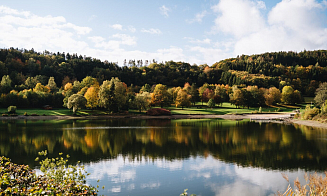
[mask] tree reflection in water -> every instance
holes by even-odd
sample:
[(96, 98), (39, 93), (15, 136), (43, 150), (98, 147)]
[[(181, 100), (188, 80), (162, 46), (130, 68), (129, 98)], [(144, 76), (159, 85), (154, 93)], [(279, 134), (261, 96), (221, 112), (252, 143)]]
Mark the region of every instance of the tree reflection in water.
[(0, 123), (0, 154), (12, 158), (13, 162), (34, 166), (34, 159), (39, 151), (46, 150), (51, 154), (62, 152), (71, 156), (71, 163), (80, 160), (85, 163), (105, 159), (113, 159), (122, 156), (132, 160), (145, 158), (152, 159), (178, 160), (198, 156), (208, 157), (210, 155), (215, 158), (225, 162), (235, 163), (239, 165), (281, 170), (302, 168), (306, 170), (323, 171), (327, 162), (327, 130), (312, 129), (307, 127), (265, 123), (261, 124), (247, 121), (232, 121), (211, 119), (193, 120), (148, 120), (126, 119), (109, 119), (105, 120), (43, 121), (4, 121)]

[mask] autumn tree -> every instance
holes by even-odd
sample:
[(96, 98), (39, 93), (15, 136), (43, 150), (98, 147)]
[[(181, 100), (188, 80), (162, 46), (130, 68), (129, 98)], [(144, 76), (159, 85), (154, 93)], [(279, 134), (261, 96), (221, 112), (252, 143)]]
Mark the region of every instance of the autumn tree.
[(86, 106), (87, 101), (84, 96), (83, 96), (79, 94), (74, 94), (70, 96), (67, 103), (67, 108), (69, 109), (73, 108), (73, 113), (76, 114), (77, 110), (82, 108)]
[(314, 99), (314, 100), (316, 104), (316, 105), (321, 106), (324, 104), (327, 98), (327, 82), (324, 82), (323, 84), (322, 82), (316, 90), (316, 95)]
[(208, 88), (206, 88), (202, 94), (201, 98), (202, 102), (207, 102), (211, 99), (213, 99), (214, 95), (214, 91)]
[(93, 109), (97, 107), (99, 98), (98, 91), (99, 93), (99, 86), (95, 85), (90, 87), (89, 87), (86, 92), (84, 96), (86, 98), (87, 102), (86, 107)]
[(275, 87), (271, 87), (271, 88), (265, 90), (264, 95), (266, 105), (273, 105), (280, 102), (281, 100), (281, 95), (280, 90)]
[(236, 87), (238, 86), (233, 86), (232, 91), (232, 93), (230, 95), (230, 103), (236, 106), (236, 108), (240, 106), (241, 105), (242, 105), (243, 100), (243, 98), (244, 100), (243, 95), (241, 90)]
[(167, 90), (167, 88), (166, 86), (161, 84), (157, 84), (152, 94), (151, 99), (152, 104), (156, 105), (160, 105), (161, 108), (163, 108), (163, 106), (166, 106), (170, 104), (170, 96)]
[(34, 89), (33, 90), (34, 92), (41, 93), (41, 92), (48, 93), (50, 92), (50, 88), (47, 86), (42, 85), (41, 83), (37, 83)]
[(176, 107), (182, 107), (182, 109), (185, 107), (189, 107), (191, 104), (191, 100), (190, 102), (191, 96), (192, 95), (187, 94), (186, 90), (182, 89), (180, 89), (177, 94), (177, 96), (175, 102)]

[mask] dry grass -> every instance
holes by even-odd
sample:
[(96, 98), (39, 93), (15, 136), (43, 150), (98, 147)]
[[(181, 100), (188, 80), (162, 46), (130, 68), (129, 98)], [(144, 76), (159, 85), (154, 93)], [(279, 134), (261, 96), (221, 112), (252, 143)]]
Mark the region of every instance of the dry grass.
[[(304, 178), (306, 182), (306, 184), (302, 186), (298, 179), (298, 177), (294, 182), (294, 190), (289, 183), (287, 190), (283, 193), (278, 192), (278, 194), (276, 195), (283, 196), (323, 196), (327, 195), (327, 172), (325, 172), (325, 176), (317, 175), (317, 173), (310, 175), (305, 174)], [(284, 174), (282, 174), (284, 179), (288, 181), (289, 182), (288, 176)]]

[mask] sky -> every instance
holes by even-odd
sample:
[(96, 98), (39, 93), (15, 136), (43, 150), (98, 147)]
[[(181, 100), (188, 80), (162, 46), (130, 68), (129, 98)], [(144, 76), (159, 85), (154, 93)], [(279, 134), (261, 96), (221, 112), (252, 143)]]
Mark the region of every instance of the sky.
[(282, 51), (295, 51), (327, 49), (327, 0), (190, 0), (186, 1), (178, 0), (128, 0), (67, 0), (46, 1), (42, 0), (0, 0), (0, 48), (18, 48), (33, 49), (39, 52), (43, 51), (72, 53), (117, 63), (122, 66), (124, 60), (145, 60), (161, 62), (173, 60), (187, 62), (191, 64), (206, 64), (210, 65), (221, 60), (243, 54), (248, 55)]

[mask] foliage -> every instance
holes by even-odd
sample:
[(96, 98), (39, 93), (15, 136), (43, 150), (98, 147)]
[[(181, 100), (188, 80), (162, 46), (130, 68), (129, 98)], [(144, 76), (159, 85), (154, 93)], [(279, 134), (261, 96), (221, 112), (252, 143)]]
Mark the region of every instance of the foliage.
[(210, 99), (207, 104), (208, 107), (211, 108), (215, 107), (215, 104), (214, 99)]
[[(180, 193), (180, 196), (188, 196), (188, 192), (187, 194), (188, 189), (184, 189), (184, 191), (181, 195)], [(189, 195), (192, 196), (197, 196), (195, 194), (191, 194), (193, 195)]]
[(322, 83), (318, 86), (320, 87), (316, 89), (316, 95), (314, 99), (314, 100), (316, 104), (316, 105), (321, 106), (325, 103), (325, 101), (327, 98), (327, 82), (323, 82), (325, 83)]
[(154, 109), (149, 109), (146, 113), (147, 115), (154, 116), (167, 115), (171, 115), (171, 112), (169, 110), (162, 108), (152, 108)]
[(47, 87), (49, 87), (51, 92), (56, 92), (54, 91), (58, 90), (57, 85), (56, 85), (54, 77), (50, 77), (48, 81)]
[(8, 109), (8, 113), (12, 114), (17, 112), (16, 111), (17, 107), (15, 106), (9, 106)]
[(307, 105), (306, 108), (301, 115), (301, 118), (304, 120), (311, 120), (317, 115), (320, 113), (320, 110), (317, 108), (316, 107), (312, 108), (311, 109), (310, 105)]
[(177, 94), (176, 100), (175, 103), (176, 107), (182, 107), (182, 109), (185, 107), (189, 107), (191, 104), (191, 100), (190, 102), (191, 96), (192, 95), (187, 94), (186, 90), (180, 89)]
[(83, 96), (79, 94), (74, 94), (70, 96), (67, 103), (67, 108), (71, 109), (72, 108), (73, 108), (73, 112), (75, 115), (77, 110), (82, 108), (86, 106), (87, 101), (84, 96)]
[(190, 101), (195, 105), (196, 102), (200, 101), (199, 91), (198, 90), (195, 84), (196, 83), (193, 83), (190, 90), (191, 99)]
[(291, 86), (284, 86), (282, 90), (281, 99), (282, 102), (288, 104), (290, 104), (301, 103), (301, 99), (302, 100), (300, 92), (298, 90), (294, 90)]
[(151, 100), (152, 104), (156, 105), (160, 105), (161, 108), (170, 104), (170, 96), (167, 90), (167, 88), (166, 86), (161, 84), (157, 84), (155, 87), (153, 94), (152, 92)]
[[(298, 177), (294, 182), (294, 184), (295, 188), (293, 189), (289, 183), (289, 185), (286, 190), (282, 195), (279, 191), (278, 194), (280, 196), (286, 196), (290, 195), (299, 196), (304, 196), (309, 195), (307, 196), (319, 195), (324, 196), (322, 195), (327, 195), (327, 172), (325, 172), (325, 176), (320, 176), (316, 173), (312, 175), (310, 173), (309, 177), (306, 173), (304, 176), (304, 178), (306, 182), (306, 184), (302, 186), (298, 179)], [(288, 178), (289, 177), (284, 174), (283, 175), (284, 179), (285, 179), (290, 183)]]
[(89, 108), (93, 109), (97, 107), (99, 98), (98, 94), (99, 90), (99, 86), (92, 86), (88, 88), (84, 96), (86, 98), (87, 102), (86, 106)]
[(138, 93), (135, 97), (135, 98), (132, 104), (139, 110), (140, 113), (143, 110), (147, 110), (149, 107), (151, 100), (151, 96), (149, 92), (145, 91), (141, 92), (143, 93)]
[[(34, 171), (27, 166), (23, 165), (18, 165), (11, 162), (10, 159), (4, 157), (0, 157), (0, 195), (82, 195), (97, 195), (97, 189), (91, 186), (85, 185), (85, 177), (89, 174), (85, 171), (83, 166), (79, 166), (66, 165), (68, 160), (63, 158), (61, 152), (59, 158), (47, 158), (41, 161), (41, 171), (45, 174), (37, 176)], [(38, 153), (42, 156), (46, 156), (47, 152), (46, 151)]]

